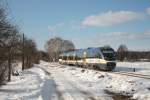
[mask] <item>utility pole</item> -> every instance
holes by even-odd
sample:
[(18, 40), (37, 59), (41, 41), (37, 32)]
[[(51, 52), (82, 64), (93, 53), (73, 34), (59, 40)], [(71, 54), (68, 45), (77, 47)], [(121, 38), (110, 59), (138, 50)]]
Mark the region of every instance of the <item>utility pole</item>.
[(23, 35), (22, 40), (23, 38), (22, 43), (22, 70), (24, 70), (24, 32)]

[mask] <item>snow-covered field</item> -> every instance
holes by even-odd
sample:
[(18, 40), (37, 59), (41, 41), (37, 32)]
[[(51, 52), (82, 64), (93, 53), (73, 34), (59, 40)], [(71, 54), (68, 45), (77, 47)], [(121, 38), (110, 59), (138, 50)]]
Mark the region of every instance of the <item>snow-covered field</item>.
[(118, 62), (117, 65), (116, 69), (114, 70), (119, 71), (133, 72), (133, 68), (135, 68), (135, 72), (138, 73), (147, 74), (145, 75), (150, 75), (150, 62)]
[[(0, 89), (0, 100), (113, 100), (116, 93), (119, 94), (131, 96), (130, 99), (145, 100), (150, 100), (150, 80), (146, 79), (128, 76), (123, 75), (119, 75), (107, 72), (103, 72), (99, 71), (76, 67), (74, 66), (61, 65), (57, 63), (49, 63), (41, 61), (40, 65), (35, 65), (33, 68), (26, 70), (19, 76), (13, 76), (12, 78), (12, 82), (10, 82), (6, 85), (1, 86)], [(136, 68), (135, 73), (139, 73), (146, 74), (150, 75), (150, 62), (136, 62), (132, 63), (126, 62), (118, 62), (115, 71), (133, 71), (133, 68)], [(118, 96), (118, 100), (124, 100), (120, 99)], [(109, 94), (112, 93), (114, 94)]]

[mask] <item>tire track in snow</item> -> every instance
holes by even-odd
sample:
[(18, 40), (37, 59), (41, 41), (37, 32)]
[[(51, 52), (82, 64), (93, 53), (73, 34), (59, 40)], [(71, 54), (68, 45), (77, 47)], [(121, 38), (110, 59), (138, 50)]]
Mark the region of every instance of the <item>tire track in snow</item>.
[[(65, 80), (58, 79), (60, 82), (57, 81), (57, 78), (56, 80), (57, 82), (55, 83), (59, 84), (58, 87), (60, 92), (62, 92), (63, 98), (66, 100), (96, 100), (92, 94), (91, 93), (86, 91), (79, 88), (73, 84), (71, 84), (73, 83), (69, 81), (65, 79)], [(63, 86), (65, 83), (65, 87)]]
[(82, 90), (78, 87), (73, 84), (72, 83), (72, 82), (67, 80), (70, 85), (72, 85), (72, 87), (73, 87), (78, 91), (85, 96), (85, 100), (96, 100), (96, 99), (93, 95), (93, 94), (82, 89)]
[[(57, 97), (55, 97), (56, 100), (66, 100), (63, 98), (62, 93), (57, 89), (57, 85), (54, 83), (53, 84), (49, 84), (49, 85), (53, 85), (53, 87), (55, 87), (55, 90), (52, 91), (55, 92), (56, 94), (55, 96), (57, 96)], [(55, 82), (55, 80), (51, 77), (51, 73), (44, 68), (43, 68), (39, 66), (44, 71), (47, 77), (47, 79), (52, 79)], [(52, 100), (52, 98), (49, 98), (50, 100)], [(48, 99), (48, 98), (47, 98)], [(53, 99), (54, 99), (54, 98)]]
[[(65, 86), (65, 88), (60, 90), (62, 93), (63, 91), (63, 95), (65, 99), (65, 100), (69, 100), (68, 99), (69, 98), (72, 100), (97, 100), (93, 94), (89, 92), (88, 92), (82, 88), (72, 83), (74, 83), (74, 82), (70, 80), (66, 79), (68, 78), (63, 75), (64, 74), (58, 73), (60, 74), (55, 74), (57, 78), (59, 77), (59, 79), (55, 79), (57, 82), (56, 82), (61, 89), (61, 85), (63, 85), (63, 84), (67, 86), (67, 89)], [(67, 93), (70, 91), (67, 91), (68, 86), (73, 92), (74, 90), (74, 93)], [(65, 90), (66, 93), (64, 93)]]

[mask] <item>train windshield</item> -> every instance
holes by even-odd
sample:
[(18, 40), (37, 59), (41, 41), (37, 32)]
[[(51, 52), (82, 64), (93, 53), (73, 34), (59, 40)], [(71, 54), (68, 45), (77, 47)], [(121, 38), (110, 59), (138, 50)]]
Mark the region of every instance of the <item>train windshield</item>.
[(113, 60), (116, 60), (115, 53), (113, 50), (106, 50), (102, 51), (105, 61), (106, 60), (111, 60), (109, 61)]

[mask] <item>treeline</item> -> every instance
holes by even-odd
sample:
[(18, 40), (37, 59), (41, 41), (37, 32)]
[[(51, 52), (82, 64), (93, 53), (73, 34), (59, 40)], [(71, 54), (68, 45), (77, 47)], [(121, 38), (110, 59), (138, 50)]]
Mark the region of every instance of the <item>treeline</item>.
[(39, 58), (40, 56), (37, 49), (36, 44), (33, 40), (28, 38), (29, 37), (24, 36), (23, 34), (18, 27), (18, 26), (13, 23), (12, 23), (10, 19), (8, 19), (7, 11), (1, 5), (0, 7), (0, 84), (1, 84), (5, 81), (11, 81), (12, 67), (12, 63), (13, 63), (19, 60), (23, 62), (22, 69), (28, 68), (32, 66), (34, 64), (32, 63), (37, 63), (39, 62)]
[(50, 39), (46, 42), (45, 47), (46, 51), (47, 51), (49, 56), (49, 60), (50, 62), (54, 61), (58, 61), (59, 57), (59, 54), (65, 51), (72, 50), (76, 49), (75, 48), (74, 43), (73, 45), (72, 41), (61, 39), (63, 38), (57, 37), (55, 37)]
[(117, 60), (124, 61), (150, 61), (150, 51), (132, 51), (128, 50), (127, 46), (125, 45), (120, 45), (116, 53), (117, 57)]
[(150, 51), (140, 51), (142, 52), (138, 51), (128, 51), (127, 54), (127, 59), (130, 61), (150, 61)]

